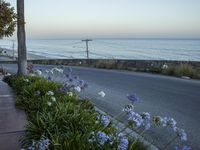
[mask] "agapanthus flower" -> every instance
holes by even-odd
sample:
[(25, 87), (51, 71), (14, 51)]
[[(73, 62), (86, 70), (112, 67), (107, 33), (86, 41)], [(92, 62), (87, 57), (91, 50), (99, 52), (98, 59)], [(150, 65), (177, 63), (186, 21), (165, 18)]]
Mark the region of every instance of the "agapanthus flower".
[(143, 120), (142, 125), (146, 128), (144, 129), (149, 129), (151, 126), (151, 118), (149, 113), (147, 112), (143, 112), (141, 115), (141, 116)]
[(33, 141), (31, 146), (28, 147), (27, 150), (36, 150), (35, 147), (36, 142), (34, 141)]
[(73, 96), (73, 92), (67, 92), (68, 96), (72, 97)]
[(48, 149), (48, 147), (50, 144), (50, 140), (48, 139), (42, 139), (44, 140), (40, 140), (38, 144), (38, 149), (40, 150), (44, 150)]
[(104, 93), (106, 92), (101, 91), (97, 94), (103, 98), (103, 96), (104, 98), (106, 94)]
[(49, 106), (52, 106), (52, 103), (51, 102), (47, 102), (48, 107)]
[(29, 79), (22, 79), (26, 82), (29, 82)]
[(91, 138), (87, 141), (91, 142), (95, 142), (96, 141), (95, 137), (95, 133), (93, 132), (91, 132)]
[(73, 82), (73, 78), (69, 78), (68, 82), (69, 81), (71, 84)]
[(175, 131), (179, 137), (180, 137), (181, 141), (187, 141), (187, 136), (186, 132), (182, 129), (176, 127), (175, 130)]
[(54, 72), (52, 73), (58, 75), (63, 74), (63, 70), (62, 69), (54, 68), (50, 71)]
[(191, 147), (187, 146), (183, 146), (182, 150), (192, 150)]
[(41, 93), (38, 89), (35, 93), (35, 96), (39, 96)]
[(47, 95), (49, 95), (53, 96), (55, 94), (51, 91), (49, 91), (48, 90)]
[(126, 105), (122, 111), (127, 113), (128, 114), (132, 112), (133, 110), (134, 112), (134, 105), (130, 104)]
[(175, 118), (169, 118), (167, 122), (167, 123), (170, 127), (175, 128), (177, 123), (174, 119)]
[(127, 98), (133, 103), (134, 103), (139, 101), (139, 97), (135, 94), (127, 94)]
[(80, 92), (81, 92), (81, 88), (79, 86), (75, 86), (74, 89), (75, 91)]
[(106, 143), (104, 142), (108, 142), (106, 141), (110, 138), (109, 137), (105, 132), (99, 131), (98, 130), (97, 137), (98, 142), (100, 145), (104, 145)]
[(78, 76), (74, 76), (74, 79), (77, 80), (80, 78)]
[(69, 74), (64, 75), (68, 78), (72, 75)]
[(174, 146), (174, 150), (192, 150), (191, 147), (184, 145), (186, 146), (181, 147), (183, 148), (176, 146)]
[(37, 76), (41, 76), (42, 75), (42, 71), (40, 70), (36, 70), (35, 73)]
[(127, 137), (126, 137), (121, 133), (118, 135), (119, 139), (119, 145), (117, 146), (117, 150), (127, 150), (128, 148), (128, 146), (129, 142)]
[(106, 128), (110, 123), (110, 118), (108, 116), (104, 115), (102, 115), (101, 118), (102, 122)]
[(168, 118), (166, 117), (162, 118), (161, 119), (161, 125), (164, 127), (168, 125)]
[(143, 121), (143, 120), (140, 114), (137, 113), (132, 111), (132, 113), (131, 111), (128, 115), (128, 121), (129, 121), (133, 122), (136, 127), (140, 127), (142, 125)]
[(49, 75), (47, 79), (49, 80), (47, 81), (52, 81), (52, 79)]
[(51, 97), (51, 100), (54, 102), (56, 102), (56, 98), (55, 97)]

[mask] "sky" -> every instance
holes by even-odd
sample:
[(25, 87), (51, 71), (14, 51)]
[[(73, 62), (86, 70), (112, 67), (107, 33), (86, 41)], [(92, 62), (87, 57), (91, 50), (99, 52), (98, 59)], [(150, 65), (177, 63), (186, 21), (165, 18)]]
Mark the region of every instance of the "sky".
[[(125, 38), (156, 37), (165, 37), (200, 38), (200, 0), (25, 0), (26, 33), (28, 38), (81, 38), (85, 37), (90, 38), (107, 38), (111, 37), (118, 38)], [(15, 6), (16, 6), (16, 0), (5, 0)]]

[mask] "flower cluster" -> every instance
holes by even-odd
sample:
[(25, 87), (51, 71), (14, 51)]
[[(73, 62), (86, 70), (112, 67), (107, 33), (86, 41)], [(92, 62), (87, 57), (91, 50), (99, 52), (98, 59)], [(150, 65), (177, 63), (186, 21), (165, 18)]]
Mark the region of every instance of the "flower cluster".
[(117, 150), (127, 150), (128, 148), (129, 143), (128, 138), (121, 133), (118, 135), (119, 140), (119, 144), (117, 148)]
[(98, 114), (96, 123), (100, 123), (100, 122), (105, 126), (103, 127), (107, 127), (110, 123), (111, 121), (109, 117), (105, 115), (99, 115)]
[(35, 93), (35, 96), (40, 96), (41, 93), (38, 89)]
[(88, 87), (88, 85), (85, 81), (80, 79), (79, 76), (75, 75), (74, 76), (71, 68), (68, 68), (68, 72), (66, 74), (63, 69), (55, 68), (53, 68), (50, 70), (41, 71), (43, 70), (37, 70), (35, 71), (35, 75), (38, 76), (43, 77), (49, 80), (50, 81), (56, 81), (63, 84), (63, 87), (57, 90), (60, 92), (70, 92), (68, 91), (78, 92), (78, 93), (82, 91), (84, 88)]
[[(138, 113), (134, 111), (134, 103), (139, 101), (139, 98), (134, 94), (128, 94), (127, 97), (131, 102), (131, 103), (125, 106), (123, 110), (127, 115), (127, 119), (130, 127), (138, 128), (139, 127), (144, 127), (144, 131), (149, 129), (152, 125), (153, 122), (155, 126), (170, 127), (180, 139), (182, 141), (187, 141), (187, 135), (185, 131), (184, 130), (177, 127), (177, 123), (175, 119), (174, 118), (166, 117), (154, 116), (152, 119), (151, 116), (148, 112)], [(185, 147), (184, 149), (186, 149)]]
[(56, 98), (54, 96), (54, 92), (53, 91), (49, 91), (45, 94), (49, 96), (50, 96), (50, 101), (47, 102), (47, 104), (49, 107), (52, 106), (52, 102), (56, 102)]
[(192, 150), (191, 147), (187, 146), (183, 146), (182, 148), (177, 146), (174, 146), (174, 150)]
[(167, 126), (172, 128), (175, 133), (176, 133), (179, 138), (180, 136), (180, 140), (183, 141), (187, 141), (187, 135), (185, 131), (184, 130), (177, 127), (177, 123), (175, 119), (173, 118), (169, 118), (165, 117), (163, 118), (159, 116), (155, 116), (153, 120), (156, 125), (160, 125), (164, 127), (165, 127)]
[(98, 131), (97, 136), (97, 140), (100, 145), (105, 145), (103, 144), (109, 140), (109, 136), (104, 132), (100, 131)]
[(25, 83), (26, 82), (29, 83), (29, 79), (23, 79)]
[(112, 145), (114, 140), (115, 140), (114, 136), (106, 134), (106, 133), (102, 131), (98, 131), (95, 135), (95, 132), (92, 132), (91, 135), (91, 139), (90, 137), (89, 142), (96, 142), (97, 141), (99, 145), (99, 146), (103, 146), (107, 141), (110, 145)]
[(134, 94), (127, 94), (127, 98), (133, 103), (138, 102), (140, 100), (138, 96), (137, 95), (133, 93)]
[[(48, 139), (41, 139), (41, 140), (37, 142), (35, 141), (32, 142), (31, 146), (28, 147), (27, 150), (44, 150), (48, 149), (48, 148), (50, 144), (50, 140)], [(23, 148), (22, 150), (24, 150)]]

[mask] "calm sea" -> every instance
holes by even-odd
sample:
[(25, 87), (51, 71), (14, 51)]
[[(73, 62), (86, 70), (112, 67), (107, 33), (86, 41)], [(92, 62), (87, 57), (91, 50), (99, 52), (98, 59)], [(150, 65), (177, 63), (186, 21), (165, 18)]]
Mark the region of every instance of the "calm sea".
[[(156, 60), (175, 60), (196, 61), (200, 61), (200, 40), (190, 40), (160, 39), (95, 39), (89, 43), (89, 58), (99, 58), (122, 59), (135, 59)], [(80, 40), (27, 40), (27, 48), (28, 52), (34, 54), (47, 57), (48, 58), (58, 58), (62, 59), (73, 58), (86, 58), (87, 54), (86, 53), (86, 48), (85, 43)], [(0, 47), (3, 47), (11, 49), (12, 47), (12, 40), (0, 40)], [(15, 42), (15, 50), (16, 48), (16, 40)]]

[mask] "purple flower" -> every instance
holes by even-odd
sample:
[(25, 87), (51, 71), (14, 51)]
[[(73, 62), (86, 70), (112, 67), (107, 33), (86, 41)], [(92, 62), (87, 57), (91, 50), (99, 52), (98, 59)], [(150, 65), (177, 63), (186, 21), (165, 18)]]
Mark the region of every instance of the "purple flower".
[(140, 114), (136, 113), (132, 111), (132, 113), (131, 111), (128, 115), (128, 120), (132, 122), (133, 122), (136, 127), (140, 127), (143, 123), (144, 120), (143, 119)]
[(178, 136), (180, 137), (181, 141), (187, 141), (187, 136), (186, 132), (182, 129), (180, 129), (176, 127), (175, 129), (174, 129)]
[(127, 98), (133, 103), (134, 103), (139, 101), (139, 97), (135, 94), (127, 94)]
[(41, 93), (38, 89), (35, 93), (35, 96), (39, 96)]
[(174, 150), (192, 150), (191, 147), (187, 146), (184, 146), (181, 148), (177, 146), (174, 146)]
[(110, 123), (110, 118), (108, 116), (102, 115), (104, 116), (101, 116), (102, 123), (103, 123), (106, 128)]
[(66, 74), (66, 77), (69, 78), (71, 76), (68, 74)]
[(33, 141), (31, 146), (28, 147), (27, 150), (35, 150), (35, 146), (36, 142), (34, 141)]
[(127, 104), (129, 105), (126, 105), (122, 111), (127, 113), (128, 114), (132, 112), (133, 110), (134, 112), (134, 106), (131, 104)]
[(99, 131), (97, 134), (97, 139), (100, 145), (104, 145), (104, 144), (109, 138), (109, 137), (105, 132)]
[(144, 129), (149, 129), (151, 126), (151, 117), (149, 113), (148, 112), (144, 112), (141, 114), (142, 120), (143, 118), (143, 122), (142, 125), (146, 128)]
[(38, 149), (41, 150), (46, 150), (50, 144), (50, 140), (48, 139), (44, 139), (40, 141), (39, 141), (38, 145)]
[(80, 78), (78, 76), (74, 76), (74, 79), (77, 80)]
[(182, 150), (192, 150), (191, 147), (187, 146), (183, 146)]
[(51, 81), (52, 81), (52, 79), (49, 75), (48, 80)]
[(79, 86), (82, 86), (80, 87), (84, 86), (84, 82), (85, 84), (84, 80), (79, 80), (78, 82)]
[(70, 77), (68, 81), (70, 82), (73, 82), (73, 79), (71, 78)]
[(168, 125), (174, 129), (175, 128), (177, 123), (174, 119), (175, 118), (169, 118), (167, 122)]
[(117, 150), (127, 150), (128, 149), (128, 145), (129, 143), (128, 138), (123, 135), (124, 134), (120, 134), (118, 135), (119, 139), (119, 143), (120, 142), (117, 148)]

